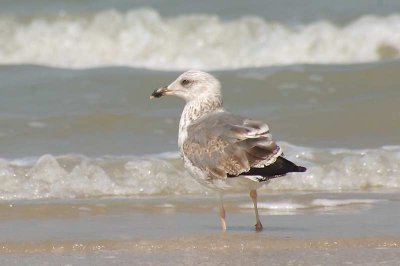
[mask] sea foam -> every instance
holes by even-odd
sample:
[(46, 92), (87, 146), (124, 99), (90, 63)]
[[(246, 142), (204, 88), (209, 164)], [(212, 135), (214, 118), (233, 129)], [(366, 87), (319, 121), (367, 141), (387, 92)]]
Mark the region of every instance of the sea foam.
[[(161, 155), (141, 157), (114, 157), (90, 158), (80, 155), (53, 156), (48, 154), (35, 159), (0, 160), (0, 199), (6, 200), (17, 199), (64, 198), (98, 197), (113, 196), (145, 196), (207, 194), (211, 192), (195, 182), (184, 168), (177, 154), (165, 156)], [(286, 152), (291, 155), (289, 159), (308, 168), (307, 172), (294, 174), (272, 180), (269, 185), (261, 189), (265, 192), (271, 191), (280, 192), (323, 191), (327, 192), (350, 191), (379, 191), (398, 190), (400, 186), (400, 147), (396, 146), (365, 150), (325, 149), (319, 149), (293, 146), (286, 143), (280, 143)], [(315, 205), (330, 205), (325, 202), (315, 202)]]
[(28, 20), (5, 15), (0, 18), (0, 64), (35, 64), (71, 68), (85, 68), (107, 66), (129, 66), (156, 69), (180, 69), (197, 68), (206, 70), (215, 69), (229, 69), (303, 63), (348, 63), (367, 62), (400, 57), (400, 14), (383, 17), (373, 16), (364, 16), (344, 26), (339, 26), (327, 21), (317, 21), (304, 25), (287, 25), (254, 16), (248, 16), (228, 21), (222, 20), (217, 16), (193, 14), (174, 17), (161, 17), (157, 11), (150, 9), (138, 9), (125, 12), (110, 10), (86, 15), (69, 13), (54, 17), (36, 16)]

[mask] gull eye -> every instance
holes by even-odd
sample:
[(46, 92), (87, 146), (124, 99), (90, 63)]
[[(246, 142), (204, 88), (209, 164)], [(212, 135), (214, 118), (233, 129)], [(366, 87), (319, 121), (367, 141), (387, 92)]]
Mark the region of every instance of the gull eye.
[(188, 79), (184, 79), (181, 81), (181, 85), (184, 86), (186, 86), (190, 84), (190, 81)]

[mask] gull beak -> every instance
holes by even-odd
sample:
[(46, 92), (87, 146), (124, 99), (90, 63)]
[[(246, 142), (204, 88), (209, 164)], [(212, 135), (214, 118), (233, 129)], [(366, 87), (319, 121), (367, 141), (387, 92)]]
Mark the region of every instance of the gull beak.
[(162, 87), (156, 90), (151, 94), (150, 99), (159, 98), (166, 95), (172, 95), (173, 93), (173, 91), (169, 89), (167, 88), (169, 87)]

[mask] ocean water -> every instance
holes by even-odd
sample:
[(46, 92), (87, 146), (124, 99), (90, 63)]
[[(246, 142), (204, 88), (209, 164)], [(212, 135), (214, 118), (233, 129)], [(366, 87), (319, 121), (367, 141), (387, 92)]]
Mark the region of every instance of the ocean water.
[[(288, 158), (308, 168), (307, 172), (275, 180), (262, 190), (267, 193), (304, 192), (364, 192), (369, 191), (398, 192), (400, 187), (400, 5), (398, 1), (359, 1), (338, 4), (331, 1), (265, 1), (223, 1), (218, 3), (193, 1), (182, 4), (178, 1), (62, 1), (36, 0), (32, 1), (1, 1), (0, 9), (0, 200), (17, 200), (58, 199), (109, 197), (136, 197), (209, 194), (210, 192), (193, 181), (183, 167), (177, 151), (178, 120), (184, 103), (177, 98), (148, 99), (154, 89), (170, 83), (184, 70), (194, 68), (209, 71), (222, 81), (225, 105), (230, 111), (267, 122), (275, 139), (279, 142)], [(296, 208), (301, 203), (293, 203), (290, 208)]]

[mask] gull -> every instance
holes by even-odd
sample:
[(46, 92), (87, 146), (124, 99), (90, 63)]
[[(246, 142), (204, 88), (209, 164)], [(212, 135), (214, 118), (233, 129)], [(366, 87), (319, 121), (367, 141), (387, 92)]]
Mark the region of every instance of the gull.
[(225, 211), (223, 203), (223, 194), (227, 192), (248, 192), (253, 202), (256, 219), (255, 231), (262, 231), (263, 227), (259, 217), (257, 205), (257, 189), (266, 184), (272, 179), (293, 172), (305, 172), (306, 168), (295, 164), (284, 158), (282, 150), (272, 138), (268, 125), (263, 122), (232, 114), (224, 109), (220, 83), (215, 77), (208, 73), (196, 70), (189, 70), (181, 75), (169, 85), (158, 89), (153, 92), (150, 98), (158, 98), (168, 95), (173, 95), (184, 99), (186, 104), (181, 115), (179, 126), (178, 146), (185, 166), (194, 178), (201, 184), (218, 192), (220, 201), (219, 208), (219, 213), (222, 230), (226, 231)]

